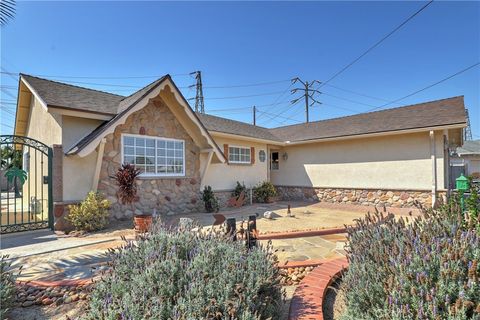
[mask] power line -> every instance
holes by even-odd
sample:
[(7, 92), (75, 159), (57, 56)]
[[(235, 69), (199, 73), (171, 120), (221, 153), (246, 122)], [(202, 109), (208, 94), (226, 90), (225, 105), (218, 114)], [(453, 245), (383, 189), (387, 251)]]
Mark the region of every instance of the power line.
[(280, 118), (290, 120), (297, 121), (295, 122), (301, 123), (302, 121), (288, 117), (278, 115), (263, 111), (258, 111), (258, 112), (269, 115)]
[(400, 101), (426, 90), (446, 81), (467, 71), (479, 65), (480, 63), (480, 62), (478, 62), (474, 64), (451, 75), (441, 80), (427, 86), (421, 89), (415, 91), (407, 95), (387, 103), (369, 110), (367, 112), (375, 111), (376, 110), (381, 109), (389, 105)]
[(432, 3), (433, 3), (433, 0), (431, 0), (426, 4), (414, 13), (411, 15), (404, 21), (399, 25), (369, 48), (363, 53), (351, 62), (338, 71), (321, 85), (322, 86), (327, 84), (345, 71), (362, 58), (375, 48), (401, 28), (417, 15), (425, 9)]
[(13, 129), (14, 127), (10, 125), (4, 123), (0, 123), (0, 125)]
[(370, 107), (375, 107), (374, 105), (365, 103), (350, 99), (341, 97), (327, 93), (323, 92), (323, 95), (335, 98), (340, 100), (344, 100), (345, 101), (362, 105)]
[(343, 88), (329, 84), (325, 84), (328, 86), (344, 92), (351, 93), (356, 95), (361, 96), (372, 99), (376, 100), (385, 101), (385, 102), (389, 101), (389, 100), (373, 96), (361, 93), (351, 90)]
[[(290, 80), (290, 85), (276, 98), (272, 105), (278, 105), (281, 103), (277, 101), (281, 100), (279, 99), (282, 97), (288, 92), (289, 92), (290, 88), (292, 87), (294, 83), (293, 84), (293, 79)], [(262, 114), (261, 113), (257, 119), (262, 117), (264, 115)]]
[[(37, 75), (32, 75), (38, 77), (39, 77), (67, 79), (69, 78), (72, 79), (136, 79), (159, 78), (165, 75), (160, 75), (138, 76), (118, 76), (110, 77), (112, 76), (107, 77), (103, 76), (69, 76), (49, 75), (45, 75), (39, 74)], [(1, 72), (1, 74), (5, 74), (15, 76), (19, 76), (19, 73), (4, 71)], [(188, 76), (191, 74), (189, 73), (180, 73), (178, 74), (171, 74), (172, 77), (179, 76)]]
[(276, 84), (285, 82), (289, 82), (292, 80), (288, 79), (285, 79), (287, 80), (280, 80), (276, 81), (264, 82), (249, 84), (234, 85), (216, 86), (204, 86), (204, 88), (216, 89), (225, 88), (232, 88), (249, 87), (260, 86)]
[(282, 91), (273, 92), (260, 94), (245, 95), (239, 96), (231, 96), (221, 97), (205, 98), (205, 100), (215, 100), (232, 99), (236, 99), (253, 97), (262, 96), (275, 95), (279, 93), (284, 92)]

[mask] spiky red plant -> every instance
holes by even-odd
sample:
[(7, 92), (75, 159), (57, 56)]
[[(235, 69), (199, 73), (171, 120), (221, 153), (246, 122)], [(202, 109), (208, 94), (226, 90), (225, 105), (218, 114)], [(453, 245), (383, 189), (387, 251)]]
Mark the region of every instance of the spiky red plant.
[(137, 191), (137, 187), (135, 182), (140, 172), (134, 165), (128, 163), (124, 163), (117, 171), (113, 177), (116, 181), (119, 188), (117, 192), (117, 196), (122, 204), (131, 204), (138, 200)]

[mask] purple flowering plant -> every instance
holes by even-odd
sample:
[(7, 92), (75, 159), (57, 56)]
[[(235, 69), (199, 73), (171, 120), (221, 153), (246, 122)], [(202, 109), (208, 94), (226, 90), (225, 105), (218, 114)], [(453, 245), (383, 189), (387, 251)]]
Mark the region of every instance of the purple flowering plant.
[(399, 218), (393, 215), (377, 212), (357, 221), (356, 225), (348, 228), (348, 245), (346, 249), (350, 265), (348, 270), (344, 276), (342, 285), (346, 293), (346, 311), (343, 315), (343, 319), (480, 319), (480, 236), (477, 225), (465, 223), (463, 214), (457, 201), (453, 199), (447, 204), (443, 205), (437, 210), (423, 210), (419, 217)]

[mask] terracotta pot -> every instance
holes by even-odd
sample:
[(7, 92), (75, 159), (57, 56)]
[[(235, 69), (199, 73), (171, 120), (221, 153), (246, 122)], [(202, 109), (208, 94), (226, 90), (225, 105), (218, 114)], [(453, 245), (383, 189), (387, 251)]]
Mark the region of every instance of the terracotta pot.
[(150, 215), (135, 215), (134, 217), (135, 229), (136, 231), (141, 232), (148, 232), (152, 224), (152, 216)]

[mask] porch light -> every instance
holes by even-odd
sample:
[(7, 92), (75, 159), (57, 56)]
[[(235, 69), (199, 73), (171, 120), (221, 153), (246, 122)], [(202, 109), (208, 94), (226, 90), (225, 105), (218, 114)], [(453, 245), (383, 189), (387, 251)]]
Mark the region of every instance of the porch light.
[(282, 156), (283, 160), (286, 161), (287, 161), (288, 157), (288, 156), (287, 152), (284, 152)]

